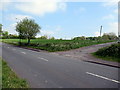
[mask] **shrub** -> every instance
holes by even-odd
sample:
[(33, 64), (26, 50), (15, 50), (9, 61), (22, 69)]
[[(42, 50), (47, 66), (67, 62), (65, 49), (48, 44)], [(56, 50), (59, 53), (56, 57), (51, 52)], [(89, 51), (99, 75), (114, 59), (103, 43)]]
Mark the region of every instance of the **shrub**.
[(114, 44), (108, 47), (105, 47), (101, 49), (100, 49), (95, 53), (96, 55), (105, 57), (108, 56), (113, 57), (120, 58), (120, 44)]

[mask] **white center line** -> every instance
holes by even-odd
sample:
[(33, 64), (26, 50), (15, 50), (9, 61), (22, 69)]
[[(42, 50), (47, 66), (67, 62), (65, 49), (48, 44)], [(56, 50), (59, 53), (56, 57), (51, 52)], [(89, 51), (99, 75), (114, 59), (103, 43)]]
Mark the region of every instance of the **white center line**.
[(101, 78), (107, 80), (117, 83), (120, 83), (120, 81), (114, 80), (115, 79), (110, 79), (106, 77), (99, 75), (88, 72), (86, 72), (87, 74)]
[(21, 52), (21, 53), (26, 54), (25, 52)]
[(49, 61), (48, 60), (44, 58), (38, 57), (40, 59), (45, 61)]
[(15, 50), (17, 49), (13, 49), (11, 50)]

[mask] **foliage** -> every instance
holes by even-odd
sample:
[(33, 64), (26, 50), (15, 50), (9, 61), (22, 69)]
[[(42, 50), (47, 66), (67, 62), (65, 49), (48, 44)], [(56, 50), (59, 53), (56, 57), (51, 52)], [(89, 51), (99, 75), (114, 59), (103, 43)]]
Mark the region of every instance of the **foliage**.
[(15, 34), (9, 34), (8, 37), (10, 39), (19, 39), (19, 36)]
[(48, 36), (46, 35), (39, 37), (39, 39), (48, 39)]
[(82, 37), (76, 37), (72, 39), (74, 40), (85, 40), (86, 39), (85, 36), (80, 36)]
[(52, 40), (56, 40), (55, 39), (54, 37), (52, 37), (48, 39)]
[(2, 38), (4, 39), (8, 39), (8, 31), (3, 31), (2, 34)]
[(2, 24), (0, 24), (0, 35), (2, 32)]
[[(61, 51), (73, 49), (79, 48), (85, 46), (93, 45), (102, 43), (111, 42), (110, 40), (107, 41), (103, 40), (99, 41), (91, 40), (50, 40), (46, 39), (48, 40), (38, 39), (32, 39), (31, 42), (27, 47), (39, 49), (50, 51), (52, 52), (57, 51)], [(3, 42), (5, 42), (18, 45), (19, 39), (3, 39)], [(23, 39), (22, 42), (22, 46), (26, 46), (27, 40)]]
[[(18, 78), (16, 74), (9, 68), (6, 62), (2, 60), (2, 88), (28, 88), (28, 84), (27, 83), (24, 79)], [(0, 58), (0, 60), (1, 60), (1, 59)]]
[(118, 38), (115, 33), (111, 32), (109, 33), (104, 33), (102, 37), (103, 40), (117, 40)]
[(22, 20), (23, 21), (18, 22), (16, 26), (16, 30), (19, 34), (20, 39), (21, 38), (24, 37), (28, 39), (28, 45), (30, 43), (30, 39), (36, 36), (37, 33), (40, 32), (41, 27), (36, 23), (35, 22), (34, 20), (28, 19), (26, 18)]
[(113, 45), (106, 47), (100, 49), (96, 52), (94, 54), (101, 57), (112, 58), (117, 58), (115, 59), (119, 60), (120, 63), (120, 44), (113, 44)]

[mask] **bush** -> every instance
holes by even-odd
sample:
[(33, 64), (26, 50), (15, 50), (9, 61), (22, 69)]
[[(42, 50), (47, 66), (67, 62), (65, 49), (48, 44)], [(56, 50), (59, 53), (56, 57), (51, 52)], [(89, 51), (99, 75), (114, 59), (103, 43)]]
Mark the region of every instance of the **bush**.
[(105, 47), (101, 49), (98, 50), (95, 54), (99, 56), (107, 57), (111, 57), (120, 58), (120, 44), (114, 44), (108, 47)]

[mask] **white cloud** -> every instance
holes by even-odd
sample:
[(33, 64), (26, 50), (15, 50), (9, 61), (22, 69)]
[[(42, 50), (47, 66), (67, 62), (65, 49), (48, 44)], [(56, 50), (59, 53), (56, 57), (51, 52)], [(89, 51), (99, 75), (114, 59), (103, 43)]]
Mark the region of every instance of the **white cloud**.
[(112, 22), (108, 24), (109, 28), (108, 27), (107, 32), (114, 32), (117, 36), (118, 34), (118, 22)]
[(8, 19), (5, 21), (9, 21), (9, 20), (13, 22), (13, 24), (11, 24), (7, 27), (3, 29), (3, 30), (7, 31), (12, 34), (15, 34), (16, 33), (15, 28), (15, 27), (17, 23), (18, 22), (26, 17), (32, 19), (30, 18), (34, 18), (28, 15), (23, 15), (15, 14), (11, 14), (7, 17), (10, 17), (5, 19)]
[(41, 15), (42, 16), (47, 13), (51, 13), (57, 11), (58, 9), (65, 10), (67, 6), (65, 2), (57, 2), (56, 0), (52, 0), (52, 2), (47, 0), (43, 1), (45, 0), (36, 0), (32, 2), (27, 2), (16, 4), (15, 7), (20, 10), (24, 12), (25, 12), (37, 15)]
[(0, 10), (5, 10), (8, 5), (10, 4), (11, 0), (1, 0), (0, 3)]
[(11, 14), (10, 13), (9, 18), (6, 19), (13, 21), (14, 22), (15, 22), (19, 21), (27, 17), (27, 18), (31, 19), (34, 18), (28, 15), (24, 15), (16, 14)]
[(50, 36), (55, 34), (53, 31), (49, 30), (41, 30), (41, 34), (44, 35), (46, 35)]
[(118, 14), (118, 9), (116, 9), (115, 8), (114, 13)]
[(56, 26), (55, 31), (58, 32), (62, 30), (61, 26)]
[(108, 15), (103, 17), (102, 20), (110, 20), (113, 19), (111, 20), (116, 19), (114, 18), (116, 17), (111, 14)]
[(82, 13), (86, 11), (87, 10), (83, 7), (81, 7), (77, 9), (73, 12), (76, 14)]
[(59, 3), (58, 8), (64, 11), (66, 10), (67, 6), (67, 4), (63, 2), (61, 3)]
[(95, 32), (95, 36), (97, 37), (100, 36), (100, 32)]
[(83, 12), (87, 9), (84, 9), (86, 8), (80, 7), (78, 11)]
[(12, 23), (14, 24), (11, 24), (7, 27), (5, 29), (3, 25), (3, 31), (7, 31), (11, 34), (16, 34), (18, 32), (15, 31), (15, 27), (17, 23)]
[(105, 0), (107, 1), (103, 3), (103, 6), (106, 7), (113, 7), (118, 5), (119, 0)]
[[(62, 30), (61, 26), (59, 25), (54, 27), (54, 29), (50, 29), (51, 28), (53, 28), (48, 25), (45, 25), (47, 26), (45, 27), (49, 29), (46, 29), (41, 30), (41, 34), (42, 36), (45, 35), (50, 36), (59, 35), (61, 30)], [(39, 37), (39, 36), (40, 35), (36, 36)]]

